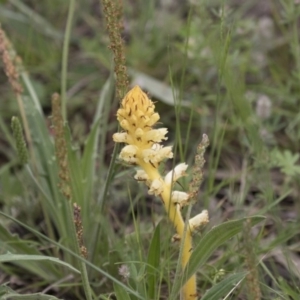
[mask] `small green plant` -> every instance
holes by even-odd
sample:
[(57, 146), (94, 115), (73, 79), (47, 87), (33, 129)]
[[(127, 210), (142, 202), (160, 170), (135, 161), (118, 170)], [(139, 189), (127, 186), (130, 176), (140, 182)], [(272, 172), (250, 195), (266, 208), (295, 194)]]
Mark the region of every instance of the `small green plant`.
[(296, 164), (300, 161), (299, 160), (300, 155), (297, 153), (294, 154), (289, 150), (280, 151), (279, 149), (274, 149), (271, 153), (271, 162), (273, 166), (278, 167), (280, 168), (281, 172), (285, 174), (290, 177), (299, 176), (300, 174), (300, 166)]

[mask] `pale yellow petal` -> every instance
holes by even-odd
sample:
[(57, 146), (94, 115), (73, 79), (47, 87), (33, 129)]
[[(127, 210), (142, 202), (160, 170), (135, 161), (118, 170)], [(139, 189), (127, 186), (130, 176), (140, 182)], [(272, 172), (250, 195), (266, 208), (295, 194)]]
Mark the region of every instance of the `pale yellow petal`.
[(136, 163), (137, 159), (136, 160), (136, 155), (138, 148), (136, 146), (132, 145), (126, 145), (121, 151), (120, 155), (120, 159), (121, 159), (129, 163)]
[(176, 182), (179, 178), (186, 175), (186, 173), (185, 172), (188, 167), (188, 165), (184, 163), (182, 163), (178, 165), (171, 171), (165, 176), (165, 183), (171, 186), (172, 182)]
[(188, 200), (189, 199), (189, 195), (187, 193), (179, 191), (173, 191), (171, 197), (171, 199), (173, 203), (178, 204), (182, 206), (184, 206)]
[(158, 179), (156, 179), (152, 181), (150, 188), (148, 192), (151, 195), (156, 195), (156, 196), (160, 195), (163, 191), (163, 184), (162, 180)]
[(208, 223), (209, 221), (208, 211), (207, 210), (203, 210), (202, 212), (189, 220), (189, 222), (190, 230), (193, 231), (197, 228)]

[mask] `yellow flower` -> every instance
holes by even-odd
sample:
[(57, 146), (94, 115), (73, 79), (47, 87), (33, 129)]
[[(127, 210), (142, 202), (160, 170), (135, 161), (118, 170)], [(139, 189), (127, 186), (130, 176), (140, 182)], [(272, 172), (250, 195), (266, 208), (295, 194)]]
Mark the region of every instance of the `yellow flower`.
[(117, 112), (117, 118), (121, 126), (126, 132), (116, 133), (112, 136), (115, 142), (128, 144), (128, 146), (124, 147), (120, 154), (120, 158), (128, 163), (137, 163), (141, 161), (157, 166), (164, 158), (173, 158), (172, 147), (164, 147), (159, 144), (162, 140), (167, 140), (166, 135), (168, 131), (167, 128), (152, 129), (153, 127), (159, 119), (159, 114), (154, 111), (155, 107), (153, 102), (148, 97), (137, 85), (127, 93), (121, 103), (121, 107)]
[(124, 98), (121, 103), (121, 107), (117, 113), (117, 118), (122, 128), (126, 131), (129, 136), (136, 138), (131, 142), (137, 144), (141, 147), (151, 147), (156, 141), (151, 142), (151, 138), (148, 137), (147, 141), (147, 134), (151, 136), (155, 130), (152, 130), (152, 126), (160, 119), (159, 114), (154, 112), (155, 107), (154, 104), (142, 90), (137, 86), (136, 86), (128, 92)]

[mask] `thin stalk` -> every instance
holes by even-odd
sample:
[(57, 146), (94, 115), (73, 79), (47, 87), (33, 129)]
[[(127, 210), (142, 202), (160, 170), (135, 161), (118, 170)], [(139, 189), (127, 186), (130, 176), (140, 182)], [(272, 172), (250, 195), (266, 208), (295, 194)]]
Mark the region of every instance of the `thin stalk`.
[[(74, 221), (73, 211), (73, 207), (71, 201), (67, 200), (68, 201), (67, 206), (67, 216), (69, 228), (71, 229), (71, 236), (73, 247), (75, 251), (79, 256), (81, 253), (77, 237), (75, 223), (74, 225), (73, 219)], [(79, 260), (79, 267), (81, 275), (82, 283), (82, 284), (85, 294), (87, 300), (91, 300), (93, 299), (89, 282), (87, 270), (85, 262), (81, 260)]]
[(66, 105), (67, 99), (66, 100), (67, 79), (67, 67), (68, 63), (69, 45), (71, 33), (72, 22), (74, 14), (75, 6), (75, 0), (70, 0), (68, 14), (65, 33), (64, 41), (63, 46), (62, 60), (61, 79), (61, 94), (62, 108), (62, 112), (63, 120), (66, 121), (67, 117)]
[(34, 152), (33, 147), (32, 137), (31, 136), (28, 122), (25, 111), (24, 106), (24, 104), (22, 100), (21, 94), (17, 93), (16, 96), (23, 124), (25, 134), (29, 148), (31, 158), (34, 170), (35, 170), (35, 173), (37, 173), (37, 163)]

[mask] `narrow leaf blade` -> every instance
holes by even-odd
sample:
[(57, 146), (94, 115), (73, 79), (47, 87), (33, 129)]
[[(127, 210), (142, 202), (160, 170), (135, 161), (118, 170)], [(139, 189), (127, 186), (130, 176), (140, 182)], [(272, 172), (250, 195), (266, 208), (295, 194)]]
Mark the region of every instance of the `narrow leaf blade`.
[(8, 253), (6, 254), (0, 255), (0, 263), (7, 262), (26, 261), (49, 261), (66, 266), (68, 268), (77, 273), (81, 273), (78, 270), (69, 264), (54, 257), (39, 255), (33, 255), (15, 254)]
[(158, 274), (157, 270), (159, 270), (160, 254), (160, 224), (158, 224), (154, 232), (154, 233), (149, 249), (147, 263), (148, 261), (147, 269), (148, 281), (147, 279), (148, 287), (148, 298), (151, 299), (155, 299), (156, 285)]
[(234, 274), (233, 274), (229, 276), (220, 282), (215, 285), (205, 293), (201, 300), (217, 300), (221, 299), (226, 295), (233, 289), (235, 284), (240, 281), (243, 280), (247, 273), (248, 272), (242, 272)]
[(117, 300), (131, 300), (130, 296), (129, 296), (127, 291), (120, 285), (119, 285), (114, 282), (114, 290)]

